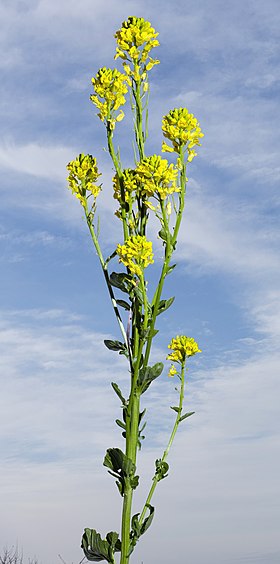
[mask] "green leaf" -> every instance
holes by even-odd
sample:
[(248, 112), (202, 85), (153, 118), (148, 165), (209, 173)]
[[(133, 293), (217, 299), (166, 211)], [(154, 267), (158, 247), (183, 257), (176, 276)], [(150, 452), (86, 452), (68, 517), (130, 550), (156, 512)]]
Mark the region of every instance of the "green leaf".
[(140, 513), (136, 513), (138, 514), (133, 515), (131, 525), (132, 531), (130, 532), (132, 538), (132, 534), (131, 533), (133, 533), (133, 536), (137, 538), (138, 539), (140, 535), (140, 526), (138, 516), (139, 518)]
[(139, 414), (139, 425), (144, 416), (146, 412), (146, 408), (141, 412)]
[(114, 351), (118, 351), (121, 353), (127, 352), (127, 349), (125, 344), (120, 342), (121, 341), (105, 340), (104, 339), (104, 343), (106, 347), (110, 350)]
[(130, 290), (134, 287), (134, 285), (132, 281), (132, 277), (129, 274), (125, 273), (120, 273), (112, 272), (109, 279), (111, 285), (115, 287), (128, 294)]
[(135, 514), (132, 518), (131, 525), (131, 529), (130, 536), (131, 542), (130, 546), (129, 555), (133, 552), (135, 546), (141, 535), (143, 535), (147, 530), (151, 524), (154, 516), (154, 507), (149, 504), (147, 504), (147, 508), (149, 509), (149, 515), (143, 522), (141, 526), (140, 527), (139, 518), (140, 513)]
[(170, 274), (174, 269), (176, 266), (176, 264), (172, 264), (174, 265), (170, 265), (167, 270), (166, 275)]
[(159, 331), (160, 330), (154, 329), (151, 334), (152, 339)]
[(118, 419), (116, 419), (116, 424), (123, 429), (126, 430), (126, 426), (125, 423)]
[(111, 382), (111, 385), (113, 389), (121, 401), (123, 405), (126, 405), (126, 401), (122, 394), (121, 390), (115, 382)]
[(164, 300), (160, 300), (158, 308), (157, 315), (159, 315), (163, 312), (165, 311), (171, 306), (174, 301), (175, 297), (171, 297), (171, 298)]
[[(147, 423), (148, 422), (144, 422), (143, 426), (139, 429), (139, 434), (141, 434), (145, 428)], [(142, 438), (144, 438), (143, 436)]]
[(138, 384), (141, 388), (141, 393), (144, 393), (146, 391), (153, 380), (160, 376), (163, 370), (164, 366), (162, 362), (157, 362), (154, 366), (150, 367), (149, 366), (144, 369), (140, 369), (139, 373)]
[(111, 531), (106, 535), (106, 539), (102, 539), (99, 533), (94, 529), (86, 528), (83, 535), (82, 540), (81, 546), (87, 559), (87, 560), (96, 562), (106, 560), (110, 563), (114, 560), (113, 556), (115, 552), (119, 552), (121, 549), (121, 542), (118, 533)]
[(127, 302), (123, 300), (119, 299), (117, 300), (116, 301), (116, 302), (119, 306), (124, 308), (125, 309), (129, 311), (130, 309), (130, 304)]
[(146, 518), (145, 519), (142, 524), (140, 534), (143, 535), (147, 530), (150, 526), (154, 517), (154, 513), (155, 511), (154, 507), (149, 504), (147, 506), (150, 512), (148, 517)]
[(108, 541), (102, 539), (99, 533), (97, 533), (95, 529), (86, 528), (82, 538), (82, 542), (81, 546), (88, 561), (93, 561), (97, 562), (99, 561), (106, 560), (110, 563), (109, 549), (110, 547)]
[(139, 476), (137, 475), (135, 476), (134, 476), (130, 478), (130, 482), (132, 489), (136, 489), (138, 487), (139, 483)]
[(111, 448), (106, 451), (103, 463), (105, 467), (109, 468), (108, 472), (117, 479), (117, 485), (122, 496), (124, 495), (126, 481), (129, 480), (132, 488), (135, 489), (137, 486), (139, 481), (139, 477), (134, 475), (135, 473), (136, 467), (132, 460), (128, 457), (118, 448)]
[(179, 407), (175, 406), (170, 406), (171, 409), (178, 413), (180, 411)]
[(121, 541), (120, 541), (118, 533), (116, 532), (110, 531), (106, 536), (106, 538), (111, 548), (112, 556), (114, 553), (115, 552), (120, 552), (121, 550)]
[(164, 229), (162, 229), (158, 232), (158, 236), (165, 242), (167, 241), (167, 237), (166, 233)]
[(169, 466), (167, 462), (160, 460), (162, 459), (157, 459), (155, 462), (156, 470), (156, 474), (158, 482), (166, 477), (167, 477), (167, 473), (169, 469)]
[(132, 290), (131, 291), (131, 298), (136, 297), (140, 304), (143, 304), (143, 294), (139, 286), (134, 286)]
[(189, 417), (193, 415), (195, 412), (190, 412), (186, 413), (180, 417), (179, 422), (180, 422)]
[(121, 473), (122, 472), (124, 476), (128, 477), (134, 474), (136, 468), (134, 464), (131, 459), (124, 454), (121, 449), (117, 448), (110, 448), (107, 449), (103, 464), (111, 470), (117, 473)]

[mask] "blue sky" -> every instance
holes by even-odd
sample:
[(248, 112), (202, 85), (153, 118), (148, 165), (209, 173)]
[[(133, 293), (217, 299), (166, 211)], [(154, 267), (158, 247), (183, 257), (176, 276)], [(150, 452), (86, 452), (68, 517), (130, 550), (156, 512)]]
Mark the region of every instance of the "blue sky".
[[(111, 165), (104, 150), (104, 131), (89, 100), (91, 78), (101, 66), (112, 66), (115, 47), (113, 34), (130, 14), (148, 18), (159, 33), (161, 64), (151, 71), (150, 153), (161, 151), (161, 116), (176, 106), (186, 106), (199, 120), (205, 135), (198, 156), (190, 167), (186, 211), (176, 257), (178, 266), (166, 289), (166, 297), (177, 296), (172, 309), (159, 318), (161, 333), (153, 353), (155, 360), (163, 360), (171, 337), (180, 332), (194, 336), (204, 352), (190, 362), (187, 407), (197, 412), (180, 430), (170, 457), (171, 474), (158, 488), (155, 500), (157, 514), (152, 528), (143, 539), (132, 562), (168, 564), (172, 561), (199, 564), (277, 564), (280, 559), (279, 524), (279, 335), (280, 331), (279, 250), (279, 40), (280, 12), (277, 0), (221, 2), (217, 0), (187, 2), (106, 1), (4, 0), (0, 3), (1, 31), (1, 120), (0, 155), (1, 181), (0, 242), (0, 365), (1, 387), (0, 410), (1, 482), (0, 547), (17, 543), (29, 557), (35, 554), (42, 564), (56, 564), (59, 552), (67, 562), (78, 562), (82, 556), (79, 546), (82, 529), (89, 525), (102, 533), (119, 528), (119, 497), (102, 464), (105, 449), (122, 444), (113, 419), (119, 416), (119, 404), (110, 389), (111, 374), (125, 390), (127, 379), (125, 363), (102, 346), (104, 338), (119, 336), (80, 207), (66, 188), (66, 164), (80, 152), (95, 154), (103, 173), (103, 190), (99, 206), (104, 249), (110, 253), (118, 241), (119, 228), (110, 191)], [(146, 439), (139, 463), (143, 487), (136, 497), (136, 513), (147, 490), (155, 458), (161, 455), (173, 419), (169, 407), (175, 400), (174, 383), (164, 375), (143, 398), (149, 414)], [(126, 164), (132, 161), (132, 149), (124, 121), (118, 136)]]

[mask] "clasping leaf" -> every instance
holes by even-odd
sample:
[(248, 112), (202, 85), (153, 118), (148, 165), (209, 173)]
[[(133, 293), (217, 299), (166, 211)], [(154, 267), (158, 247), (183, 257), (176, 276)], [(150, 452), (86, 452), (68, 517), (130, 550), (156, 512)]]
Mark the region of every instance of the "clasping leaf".
[(159, 315), (163, 312), (167, 310), (172, 304), (174, 301), (175, 297), (171, 297), (171, 298), (164, 300), (160, 300), (157, 312), (157, 315)]
[(87, 560), (96, 562), (100, 561), (105, 560), (110, 563), (113, 561), (114, 552), (120, 552), (121, 548), (121, 542), (118, 537), (118, 533), (114, 532), (110, 532), (106, 535), (106, 539), (102, 539), (99, 533), (94, 529), (86, 528), (82, 538), (82, 542), (81, 546), (87, 559)]
[(131, 527), (132, 529), (130, 533), (131, 544), (130, 547), (129, 556), (133, 551), (135, 546), (141, 535), (143, 535), (151, 525), (154, 515), (155, 510), (153, 506), (149, 504), (147, 504), (147, 508), (149, 509), (149, 513), (148, 517), (145, 518), (141, 526), (139, 522), (139, 517), (140, 513), (135, 514), (132, 518)]
[(103, 464), (108, 468), (109, 468), (108, 472), (118, 480), (116, 482), (121, 495), (123, 496), (124, 494), (126, 483), (128, 480), (133, 490), (137, 488), (139, 480), (139, 476), (134, 476), (136, 467), (132, 460), (128, 457), (118, 448), (111, 448), (106, 451), (106, 453)]
[(158, 362), (153, 366), (140, 369), (139, 373), (138, 384), (139, 385), (141, 389), (141, 393), (144, 393), (148, 388), (153, 380), (160, 376), (163, 370), (164, 366), (162, 362)]
[(181, 416), (179, 420), (179, 422), (180, 422), (189, 417), (193, 415), (196, 412), (192, 411), (194, 412), (188, 412)]

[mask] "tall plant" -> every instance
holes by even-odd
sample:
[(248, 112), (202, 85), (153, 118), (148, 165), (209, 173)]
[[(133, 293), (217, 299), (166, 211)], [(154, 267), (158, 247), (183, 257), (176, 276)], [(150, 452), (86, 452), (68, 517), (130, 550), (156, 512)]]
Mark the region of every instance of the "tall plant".
[[(112, 387), (121, 402), (122, 420), (116, 420), (125, 442), (125, 451), (118, 448), (108, 448), (103, 463), (115, 479), (122, 499), (121, 533), (109, 532), (104, 540), (95, 529), (86, 528), (82, 538), (82, 548), (87, 559), (91, 561), (105, 560), (111, 564), (115, 564), (115, 554), (120, 552), (120, 564), (128, 564), (138, 540), (150, 526), (154, 516), (154, 508), (151, 503), (153, 495), (158, 483), (167, 476), (168, 468), (167, 457), (180, 423), (194, 413), (183, 411), (186, 363), (190, 357), (201, 351), (193, 338), (183, 335), (172, 338), (168, 347), (170, 351), (166, 358), (172, 363), (168, 375), (179, 379), (179, 395), (177, 405), (170, 407), (175, 413), (175, 419), (168, 443), (161, 457), (157, 458), (149, 492), (142, 510), (132, 515), (133, 494), (139, 483), (139, 477), (136, 472), (137, 457), (143, 436), (145, 410), (141, 410), (141, 398), (153, 381), (161, 375), (164, 365), (161, 361), (150, 366), (150, 357), (154, 338), (158, 331), (156, 324), (158, 316), (172, 305), (174, 298), (162, 299), (162, 293), (166, 277), (171, 274), (175, 266), (171, 261), (176, 245), (185, 205), (188, 166), (196, 155), (195, 149), (203, 135), (197, 119), (185, 108), (175, 108), (162, 118), (162, 129), (163, 135), (162, 152), (173, 153), (175, 162), (170, 162), (158, 154), (146, 155), (146, 144), (148, 133), (149, 72), (160, 61), (151, 57), (151, 51), (159, 45), (158, 34), (148, 21), (137, 17), (129, 17), (115, 34), (117, 45), (115, 59), (121, 58), (123, 71), (102, 67), (92, 79), (93, 91), (91, 101), (98, 109), (98, 116), (105, 126), (108, 150), (114, 167), (113, 196), (117, 203), (116, 215), (122, 225), (122, 241), (118, 243), (108, 258), (104, 257), (99, 238), (99, 226), (95, 219), (98, 198), (101, 188), (99, 181), (100, 174), (95, 157), (82, 153), (67, 165), (69, 187), (82, 205), (92, 240), (98, 256), (113, 308), (120, 330), (121, 340), (105, 340), (106, 347), (126, 357), (130, 382), (129, 397), (124, 396), (117, 383), (112, 382)], [(119, 151), (114, 144), (115, 128), (124, 117), (123, 107), (129, 96), (132, 111), (135, 140), (134, 147), (134, 163), (131, 168), (123, 168)], [(149, 296), (147, 273), (148, 267), (154, 263), (152, 243), (147, 236), (150, 219), (158, 221), (159, 229), (158, 236), (163, 248), (163, 256), (158, 282), (153, 295)], [(121, 269), (117, 272), (110, 270), (114, 258), (118, 259)], [(124, 294), (125, 299), (120, 299), (120, 291)]]

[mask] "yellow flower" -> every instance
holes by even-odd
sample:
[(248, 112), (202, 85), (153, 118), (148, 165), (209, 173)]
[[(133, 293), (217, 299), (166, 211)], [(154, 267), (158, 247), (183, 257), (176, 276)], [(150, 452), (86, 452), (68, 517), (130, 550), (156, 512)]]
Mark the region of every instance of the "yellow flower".
[(197, 156), (197, 153), (195, 151), (188, 148), (188, 156), (187, 161), (190, 162), (192, 161), (195, 156)]
[(163, 117), (162, 126), (163, 135), (172, 142), (172, 147), (171, 147), (163, 141), (162, 151), (165, 152), (167, 151), (172, 152), (174, 151), (179, 153), (181, 145), (182, 146), (188, 145), (189, 159), (190, 162), (196, 154), (195, 152), (190, 150), (196, 145), (200, 145), (199, 141), (204, 135), (201, 130), (200, 125), (196, 118), (185, 108), (177, 108), (170, 111), (167, 115)]
[(174, 147), (170, 147), (164, 140), (162, 143), (162, 152), (170, 152), (170, 153), (174, 152)]
[(169, 377), (173, 377), (177, 374), (177, 370), (175, 366), (173, 365), (172, 364), (169, 370), (168, 375)]
[(147, 195), (148, 197), (156, 195), (160, 197), (160, 199), (165, 199), (170, 194), (181, 191), (177, 185), (178, 171), (173, 164), (169, 164), (167, 160), (157, 155), (152, 155), (154, 156), (144, 158), (136, 167), (136, 175), (138, 180), (142, 185), (141, 191), (143, 195)]
[[(123, 65), (126, 73), (133, 76), (135, 81), (144, 80), (146, 79), (145, 73), (150, 70), (155, 65), (159, 63), (157, 59), (152, 59), (149, 55), (150, 51), (155, 47), (159, 45), (157, 38), (158, 34), (152, 26), (150, 22), (142, 18), (132, 16), (122, 23), (122, 27), (116, 32), (115, 36), (117, 44), (115, 59), (119, 57), (123, 59), (124, 61)], [(128, 63), (132, 63), (132, 69)]]
[(116, 251), (119, 257), (119, 262), (121, 262), (128, 267), (129, 271), (133, 274), (135, 274), (140, 277), (142, 275), (143, 269), (154, 262), (153, 257), (152, 246), (152, 242), (148, 241), (145, 236), (136, 235), (138, 236), (132, 236), (128, 238), (124, 245), (118, 245)]
[(96, 159), (90, 155), (85, 155), (82, 153), (75, 160), (68, 162), (67, 168), (69, 171), (69, 175), (67, 179), (68, 183), (68, 186), (80, 201), (82, 205), (85, 205), (85, 201), (88, 195), (87, 192), (90, 192), (95, 199), (101, 190), (101, 186), (96, 184), (97, 179), (101, 174), (98, 170)]
[(185, 362), (186, 357), (192, 356), (201, 351), (198, 347), (198, 345), (194, 339), (183, 335), (178, 335), (177, 337), (172, 339), (170, 344), (168, 346), (169, 350), (170, 349), (174, 351), (168, 355), (167, 358), (172, 361), (177, 362), (181, 364)]
[(124, 105), (126, 101), (125, 95), (128, 91), (128, 87), (131, 83), (130, 78), (125, 74), (121, 73), (116, 69), (112, 69), (104, 67), (98, 71), (97, 76), (92, 78), (92, 82), (95, 94), (90, 96), (91, 101), (95, 104), (99, 111), (98, 115), (103, 122), (105, 121), (109, 122), (113, 130), (116, 121), (120, 121), (124, 116), (122, 109), (117, 116), (114, 112), (118, 110), (120, 106)]

